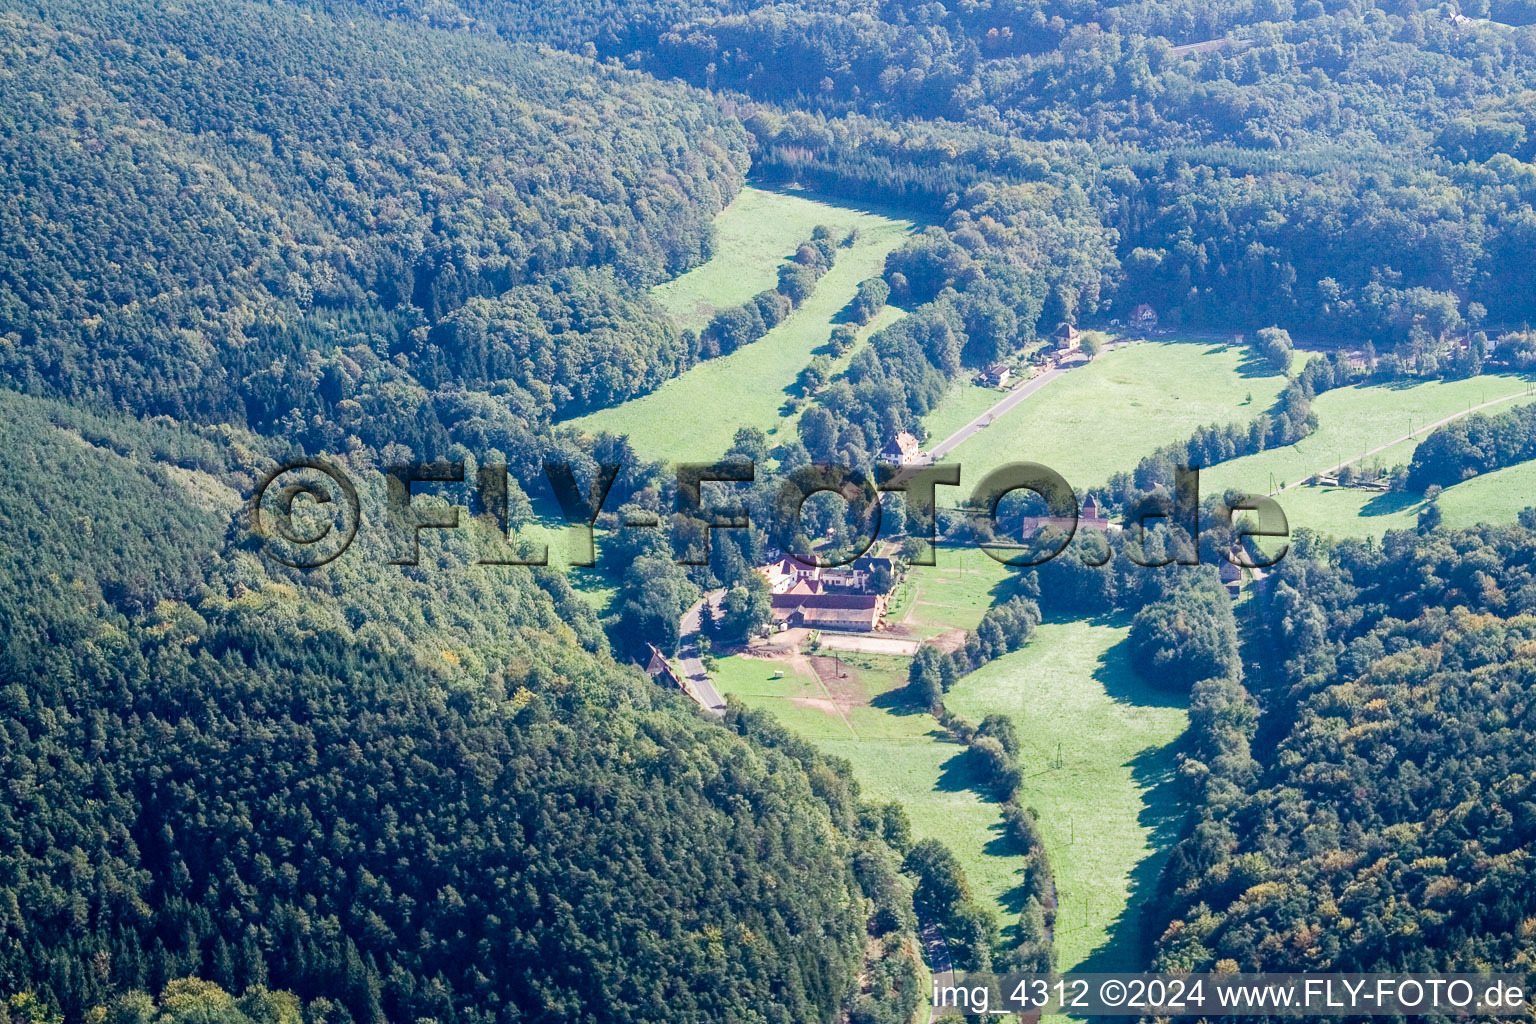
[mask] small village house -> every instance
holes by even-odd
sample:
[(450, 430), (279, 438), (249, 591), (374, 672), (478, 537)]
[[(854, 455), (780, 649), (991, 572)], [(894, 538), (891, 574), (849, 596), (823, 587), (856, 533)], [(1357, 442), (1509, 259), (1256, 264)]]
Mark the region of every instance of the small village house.
[(995, 363), (983, 370), (978, 376), (978, 382), (984, 386), (994, 386), (999, 387), (1006, 386), (1012, 375), (1011, 369), (1005, 363)]
[(1058, 351), (1073, 351), (1079, 348), (1081, 341), (1081, 332), (1070, 323), (1062, 322), (1053, 334), (1053, 338)]
[(880, 453), (881, 458), (887, 462), (899, 465), (909, 465), (921, 462), (923, 457), (919, 442), (916, 437), (907, 431), (901, 431), (887, 443)]
[(647, 675), (658, 684), (675, 686), (680, 690), (687, 692), (684, 682), (660, 649), (653, 644), (647, 644), (650, 656), (645, 668)]

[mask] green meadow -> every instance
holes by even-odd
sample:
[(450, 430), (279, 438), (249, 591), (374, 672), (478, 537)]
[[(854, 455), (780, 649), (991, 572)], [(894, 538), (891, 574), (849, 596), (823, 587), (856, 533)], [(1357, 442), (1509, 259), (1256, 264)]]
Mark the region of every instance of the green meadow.
[(1409, 461), (1416, 444), (1428, 435), (1427, 425), (1464, 412), (1471, 406), (1512, 395), (1517, 397), (1484, 410), (1494, 414), (1536, 399), (1525, 393), (1526, 381), (1519, 376), (1499, 374), (1452, 381), (1431, 381), (1408, 385), (1359, 385), (1328, 391), (1314, 399), (1313, 406), (1319, 427), (1298, 443), (1226, 462), (1202, 471), (1202, 489), (1211, 494), (1231, 487), (1266, 494), (1272, 487), (1293, 484), (1385, 445), (1385, 450), (1365, 457), (1361, 465), (1377, 463), (1386, 468)]
[[(969, 373), (953, 383), (937, 405), (924, 417), (923, 423), (929, 447), (947, 438), (974, 420), (1007, 396), (1007, 391), (982, 385), (976, 383), (974, 374)], [(1111, 337), (1107, 332), (1089, 329), (1082, 334), (1096, 338), (1102, 343), (1107, 343)]]
[[(1496, 374), (1455, 381), (1433, 381), (1414, 384), (1354, 386), (1326, 392), (1313, 401), (1318, 428), (1296, 444), (1236, 459), (1201, 470), (1201, 489), (1207, 495), (1235, 489), (1263, 495), (1278, 487), (1289, 487), (1276, 497), (1292, 530), (1304, 527), (1332, 537), (1378, 536), (1391, 529), (1414, 527), (1422, 496), (1353, 488), (1295, 485), (1348, 459), (1361, 468), (1387, 470), (1410, 461), (1416, 446), (1432, 432), (1428, 426), (1487, 402), (1513, 396), (1482, 411), (1492, 415), (1536, 399), (1525, 393), (1526, 381), (1517, 375)], [(1462, 526), (1482, 521), (1512, 521), (1520, 508), (1536, 502), (1528, 485), (1532, 475), (1519, 466), (1447, 488), (1440, 501), (1447, 525)]]
[(1022, 743), (1021, 761), (1026, 778), (1019, 802), (1036, 810), (1056, 879), (1059, 903), (1054, 935), (1062, 970), (1133, 970), (1145, 962), (1140, 945), (1140, 916), (1182, 819), (1173, 752), (1188, 722), (1184, 698), (1153, 688), (1132, 669), (1125, 651), (1128, 622), (1044, 622), (1028, 645), (961, 679), (946, 697), (946, 706), (974, 722), (991, 713), (1004, 713), (1015, 721)]
[(994, 906), (1003, 925), (1011, 924), (1021, 908), (1009, 894), (1017, 887), (1023, 859), (1007, 853), (999, 804), (980, 796), (965, 746), (950, 741), (928, 713), (904, 705), (894, 692), (905, 685), (908, 658), (844, 657), (848, 677), (825, 685), (808, 664), (732, 656), (721, 659), (716, 679), (721, 691), (739, 698), (748, 705), (769, 710), (786, 726), (830, 754), (849, 760), (866, 800), (899, 801), (908, 812), (917, 839), (935, 838), (945, 843), (959, 859), (975, 891)]
[(987, 411), (991, 407), (1006, 397), (1005, 391), (976, 384), (972, 376), (968, 375), (963, 379), (953, 382), (939, 404), (924, 417), (923, 425), (927, 433), (926, 441), (929, 447), (947, 438)]
[[(765, 430), (774, 444), (793, 437), (793, 420), (786, 403), (798, 393), (797, 376), (827, 341), (839, 315), (863, 280), (881, 274), (887, 254), (901, 245), (914, 229), (913, 222), (819, 201), (804, 195), (747, 188), (719, 218), (716, 254), (708, 263), (654, 290), (660, 301), (686, 326), (702, 326), (715, 309), (733, 306), (775, 283), (778, 268), (819, 223), (839, 235), (853, 228), (859, 232), (853, 245), (839, 249), (836, 262), (803, 305), (761, 339), (723, 357), (702, 362), (648, 395), (568, 421), (581, 429), (626, 434), (640, 457), (673, 461), (719, 459), (739, 428), (751, 425)], [(890, 307), (859, 331), (859, 343), (902, 314)]]
[[(1026, 647), (960, 680), (946, 698), (947, 706), (975, 722), (991, 712), (1013, 717), (1023, 738), (1026, 781), (1020, 800), (1037, 811), (1057, 881), (1060, 903), (1055, 935), (1063, 969), (1129, 969), (1138, 962), (1139, 915), (1176, 833), (1181, 809), (1173, 776), (1174, 746), (1188, 723), (1182, 698), (1156, 691), (1130, 669), (1125, 653), (1126, 622), (1046, 622)], [(804, 656), (786, 661), (733, 656), (721, 659), (717, 680), (722, 691), (774, 714), (786, 727), (850, 763), (867, 799), (900, 801), (910, 814), (916, 837), (941, 839), (956, 853), (976, 891), (992, 903), (1003, 925), (1011, 924), (1021, 909), (1016, 891), (1022, 864), (1003, 839), (999, 805), (980, 795), (964, 748), (952, 742), (931, 717), (901, 701), (908, 659), (844, 656), (845, 679), (824, 665), (819, 675)], [(1002, 574), (921, 569), (917, 589), (932, 626), (942, 629), (975, 624)]]
[(911, 568), (893, 596), (888, 612), (888, 621), (901, 627), (912, 636), (926, 639), (952, 629), (972, 629), (1005, 591), (1018, 569), (1004, 565), (974, 546), (942, 546), (936, 553), (934, 566), (916, 566)]
[[(1379, 536), (1392, 529), (1413, 529), (1426, 500), (1418, 493), (1385, 493), (1356, 488), (1306, 486), (1289, 490), (1278, 498), (1292, 529), (1303, 526), (1336, 538)], [(1536, 506), (1536, 463), (1528, 462), (1471, 478), (1444, 489), (1438, 499), (1445, 527), (1460, 528), (1485, 523), (1495, 524), (1514, 523), (1523, 507)]]
[(712, 256), (706, 263), (652, 289), (651, 296), (684, 328), (702, 329), (716, 311), (742, 303), (760, 291), (776, 286), (778, 268), (789, 260), (798, 245), (808, 239), (817, 225), (824, 225), (836, 231), (885, 229), (893, 221), (818, 201), (805, 192), (765, 190), (746, 185), (715, 221), (715, 242)]
[[(1270, 408), (1284, 387), (1285, 378), (1258, 364), (1246, 347), (1207, 342), (1148, 341), (1101, 354), (1093, 363), (1066, 372), (958, 447), (946, 460), (963, 465), (962, 489), (975, 484), (990, 471), (1010, 461), (1025, 460), (1044, 463), (1063, 475), (1074, 487), (1090, 488), (1105, 482), (1113, 473), (1132, 469), (1140, 458), (1161, 445), (1187, 439), (1198, 427), (1212, 423), (1246, 422)], [(941, 408), (940, 426), (947, 425), (949, 414)]]

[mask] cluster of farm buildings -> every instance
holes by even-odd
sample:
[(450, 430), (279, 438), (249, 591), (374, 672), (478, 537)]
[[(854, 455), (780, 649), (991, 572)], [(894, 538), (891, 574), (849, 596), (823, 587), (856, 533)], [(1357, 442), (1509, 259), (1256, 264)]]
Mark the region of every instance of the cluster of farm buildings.
[[(1082, 332), (1071, 323), (1062, 322), (1051, 336), (1052, 347), (1034, 357), (1035, 366), (1065, 368), (1087, 362), (1087, 357), (1082, 351)], [(997, 362), (988, 366), (977, 375), (976, 383), (990, 387), (1005, 388), (1018, 372), (1006, 362)], [(1154, 308), (1147, 304), (1140, 304), (1131, 311), (1127, 324), (1131, 331), (1150, 331), (1158, 326), (1158, 317)], [(1121, 327), (1120, 320), (1110, 322), (1112, 327)], [(1031, 367), (1026, 367), (1026, 376), (1035, 370)]]
[[(862, 557), (843, 567), (823, 568), (805, 564), (787, 555), (758, 569), (770, 586), (773, 623), (779, 628), (801, 627), (854, 632), (869, 632), (881, 626), (897, 566), (887, 557)], [(1027, 532), (1046, 527), (1084, 529), (1099, 532), (1118, 531), (1121, 527), (1106, 516), (1095, 497), (1087, 494), (1076, 519), (1052, 516), (1024, 517), (1020, 525)], [(904, 466), (922, 464), (929, 459), (915, 435), (902, 430), (885, 445), (880, 454), (883, 461)], [(1055, 351), (1051, 358), (1059, 365), (1079, 351), (1082, 332), (1064, 322), (1053, 335)], [(1158, 325), (1157, 312), (1145, 303), (1132, 310), (1127, 325), (1134, 330), (1152, 330)], [(979, 383), (1005, 387), (1013, 372), (1007, 364), (999, 363), (985, 369), (979, 376)], [(1234, 590), (1242, 574), (1223, 562), (1222, 581)]]
[(786, 555), (777, 561), (759, 569), (769, 583), (773, 624), (786, 628), (801, 627), (865, 633), (877, 628), (884, 616), (890, 588), (894, 584), (896, 566), (891, 558), (862, 556), (846, 566), (826, 568), (806, 564)]

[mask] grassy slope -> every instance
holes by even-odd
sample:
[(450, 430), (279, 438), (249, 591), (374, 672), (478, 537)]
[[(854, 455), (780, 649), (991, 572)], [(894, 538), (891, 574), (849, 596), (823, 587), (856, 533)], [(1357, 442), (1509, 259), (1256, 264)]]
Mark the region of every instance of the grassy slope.
[[(742, 303), (755, 294), (776, 285), (778, 269), (819, 223), (835, 229), (826, 205), (796, 193), (763, 190), (749, 186), (742, 189), (731, 205), (716, 218), (714, 254), (706, 264), (654, 288), (651, 294), (682, 328), (702, 329), (715, 311)], [(855, 224), (840, 207), (834, 211), (848, 227)]]
[[(1426, 382), (1410, 386), (1380, 385), (1342, 388), (1319, 395), (1312, 404), (1319, 421), (1318, 429), (1296, 444), (1237, 459), (1202, 471), (1202, 487), (1208, 491), (1235, 487), (1261, 493), (1268, 492), (1271, 473), (1281, 485), (1293, 483), (1408, 433), (1429, 423), (1466, 410), (1469, 405), (1516, 393), (1522, 397), (1486, 410), (1495, 414), (1536, 398), (1524, 396), (1525, 380), (1512, 375), (1487, 375), (1467, 380)], [(1367, 465), (1379, 461), (1384, 468), (1408, 461), (1418, 440), (1408, 440), (1366, 460)], [(1426, 435), (1419, 429), (1418, 441)]]
[[(1513, 375), (1488, 375), (1468, 380), (1427, 382), (1410, 386), (1358, 386), (1327, 392), (1313, 402), (1319, 428), (1299, 443), (1231, 461), (1202, 471), (1201, 489), (1209, 494), (1232, 488), (1258, 493), (1269, 491), (1271, 476), (1279, 484), (1289, 484), (1391, 441), (1418, 428), (1486, 401), (1512, 394), (1520, 396), (1486, 410), (1492, 415), (1536, 398), (1524, 395), (1525, 380)], [(1306, 527), (1337, 537), (1379, 535), (1390, 529), (1413, 527), (1421, 501), (1417, 495), (1389, 494), (1355, 489), (1302, 486), (1278, 496), (1292, 529)], [(1462, 526), (1481, 521), (1512, 521), (1519, 508), (1536, 502), (1536, 493), (1524, 486), (1533, 476), (1515, 467), (1449, 488), (1440, 502), (1448, 525)], [(1361, 465), (1388, 468), (1407, 462), (1426, 433), (1419, 429), (1416, 436), (1368, 457)]]
[(721, 659), (717, 681), (722, 691), (773, 712), (784, 724), (825, 751), (850, 761), (866, 799), (900, 801), (909, 813), (916, 838), (939, 838), (958, 856), (975, 891), (993, 904), (1005, 926), (1021, 909), (1009, 894), (1017, 885), (1023, 859), (1004, 854), (1000, 806), (977, 795), (965, 748), (946, 739), (930, 715), (904, 706), (886, 694), (905, 685), (907, 659), (861, 657), (850, 670), (849, 688), (869, 704), (845, 706), (840, 714), (829, 706), (826, 691), (814, 675), (773, 662), (733, 656)]
[(976, 484), (988, 471), (1013, 460), (1041, 461), (1063, 475), (1074, 487), (1094, 487), (1119, 470), (1129, 470), (1154, 447), (1188, 438), (1199, 426), (1215, 422), (1246, 422), (1271, 407), (1285, 382), (1266, 367), (1256, 366), (1247, 349), (1212, 343), (1148, 342), (1103, 354), (1094, 363), (1067, 372), (959, 447), (948, 459), (963, 465), (962, 487)]
[[(1380, 493), (1351, 488), (1302, 487), (1285, 493), (1280, 499), (1292, 528), (1304, 526), (1338, 538), (1381, 535), (1391, 529), (1413, 529), (1425, 501), (1418, 493)], [(1520, 510), (1536, 504), (1536, 463), (1528, 462), (1466, 480), (1442, 491), (1439, 501), (1445, 526), (1457, 528), (1484, 523), (1514, 523)]]
[[(795, 393), (798, 374), (827, 340), (838, 315), (863, 280), (881, 273), (886, 255), (904, 242), (914, 224), (799, 196), (747, 189), (719, 219), (720, 240), (714, 260), (657, 290), (665, 306), (696, 325), (700, 310), (739, 303), (775, 281), (777, 267), (818, 223), (840, 233), (857, 226), (860, 236), (852, 247), (839, 249), (836, 263), (802, 307), (758, 341), (724, 357), (701, 363), (647, 396), (570, 421), (585, 429), (627, 434), (640, 456), (678, 461), (718, 459), (740, 426), (753, 425), (763, 428), (775, 442), (783, 440), (784, 402)], [(900, 314), (893, 309), (861, 331), (861, 340)]]
[(1536, 504), (1536, 462), (1526, 462), (1465, 481), (1445, 490), (1439, 499), (1446, 526), (1461, 527), (1483, 522), (1497, 523), (1514, 522), (1520, 510)]
[[(959, 681), (946, 699), (947, 706), (973, 721), (998, 711), (1013, 717), (1021, 735), (1026, 780), (1020, 801), (1037, 809), (1056, 877), (1060, 903), (1055, 935), (1062, 970), (1138, 970), (1142, 965), (1137, 897), (1147, 898), (1179, 824), (1173, 746), (1188, 724), (1182, 700), (1153, 689), (1130, 668), (1125, 652), (1126, 622), (1045, 622), (1027, 648), (997, 660)], [(1052, 767), (1060, 744), (1062, 767)]]

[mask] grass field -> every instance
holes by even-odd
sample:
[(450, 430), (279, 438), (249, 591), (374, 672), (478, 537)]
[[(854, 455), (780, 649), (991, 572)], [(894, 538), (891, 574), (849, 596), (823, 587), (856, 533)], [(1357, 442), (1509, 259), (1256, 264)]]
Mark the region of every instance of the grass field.
[(939, 838), (958, 856), (975, 891), (994, 905), (1002, 925), (1010, 925), (1021, 909), (1010, 894), (1019, 883), (1022, 858), (1006, 854), (999, 805), (979, 796), (965, 748), (949, 740), (928, 713), (902, 706), (890, 693), (904, 685), (908, 659), (860, 656), (846, 660), (848, 677), (825, 685), (803, 659), (792, 665), (732, 655), (721, 659), (716, 679), (720, 689), (752, 706), (770, 709), (782, 723), (826, 752), (849, 760), (865, 798), (878, 801), (899, 800), (909, 813), (916, 838)]
[(1204, 342), (1157, 342), (1139, 343), (1104, 354), (1090, 364), (1065, 373), (952, 452), (947, 461), (962, 464), (962, 488), (976, 484), (989, 471), (1011, 461), (1026, 460), (1044, 463), (1063, 475), (1074, 487), (1097, 487), (1118, 471), (1133, 469), (1139, 459), (1161, 445), (1188, 438), (1198, 427), (1215, 422), (1247, 422), (1270, 408), (1286, 382), (1266, 366), (1258, 366), (1247, 348)]
[(777, 283), (777, 271), (819, 224), (840, 232), (852, 228), (881, 230), (891, 222), (886, 218), (816, 201), (805, 193), (767, 190), (746, 186), (716, 220), (714, 255), (707, 263), (652, 289), (651, 295), (684, 328), (701, 329), (718, 310), (737, 305)]
[(924, 417), (923, 425), (928, 435), (927, 439), (929, 447), (946, 438), (969, 423), (999, 401), (1006, 397), (1006, 393), (998, 389), (978, 385), (968, 376), (952, 383), (938, 405)]
[(1145, 965), (1139, 933), (1142, 902), (1150, 896), (1181, 816), (1174, 773), (1174, 745), (1188, 724), (1183, 700), (1152, 688), (1131, 669), (1125, 652), (1126, 622), (1045, 622), (1025, 649), (994, 661), (959, 681), (946, 698), (947, 707), (976, 722), (989, 713), (1009, 714), (1019, 729), (1026, 780), (1019, 801), (1036, 809), (1057, 881), (1059, 904), (1055, 940), (1062, 970), (1137, 970)]
[[(1526, 380), (1514, 375), (1487, 375), (1466, 380), (1426, 382), (1414, 385), (1353, 386), (1324, 393), (1313, 402), (1319, 428), (1296, 444), (1225, 462), (1201, 471), (1201, 489), (1211, 495), (1231, 488), (1262, 494), (1277, 486), (1290, 485), (1382, 445), (1388, 446), (1364, 459), (1359, 465), (1387, 469), (1410, 461), (1415, 448), (1429, 433), (1424, 426), (1488, 401), (1510, 395), (1518, 396), (1485, 410), (1491, 415), (1536, 399), (1536, 395), (1525, 395)], [(1417, 495), (1387, 494), (1357, 489), (1301, 486), (1277, 496), (1292, 530), (1303, 526), (1334, 537), (1380, 535), (1388, 530), (1414, 527), (1421, 502)], [(1481, 521), (1512, 521), (1519, 508), (1536, 501), (1527, 485), (1535, 478), (1517, 467), (1450, 487), (1440, 501), (1447, 525), (1462, 526)], [(1396, 441), (1413, 430), (1415, 435)]]
[[(929, 448), (945, 439), (978, 417), (1006, 396), (1006, 391), (977, 384), (972, 374), (968, 373), (954, 381), (937, 406), (923, 418)], [(1111, 340), (1111, 336), (1104, 331), (1090, 330), (1082, 333), (1098, 338), (1102, 344)]]
[[(1336, 538), (1380, 536), (1390, 529), (1413, 529), (1425, 500), (1416, 493), (1382, 493), (1350, 488), (1322, 487), (1301, 487), (1286, 492), (1279, 500), (1293, 529), (1302, 525)], [(1528, 462), (1465, 480), (1444, 490), (1439, 499), (1445, 527), (1459, 528), (1485, 523), (1499, 524), (1514, 523), (1521, 509), (1536, 504), (1536, 462)]]
[(1514, 375), (1487, 375), (1465, 380), (1425, 382), (1409, 386), (1397, 385), (1352, 386), (1320, 394), (1312, 403), (1319, 422), (1318, 429), (1298, 443), (1223, 463), (1202, 471), (1202, 489), (1210, 493), (1231, 487), (1267, 494), (1272, 476), (1283, 487), (1415, 431), (1417, 435), (1365, 460), (1387, 467), (1408, 462), (1417, 443), (1426, 436), (1425, 425), (1466, 410), (1471, 405), (1513, 394), (1519, 397), (1486, 410), (1494, 414), (1536, 399), (1536, 395), (1525, 395), (1526, 380)]
[(936, 566), (912, 566), (893, 598), (888, 614), (890, 622), (900, 625), (913, 636), (925, 639), (951, 629), (973, 629), (1016, 574), (1022, 571), (1002, 564), (974, 546), (943, 546), (936, 552)]
[[(568, 527), (558, 515), (546, 513), (516, 532), (520, 541), (547, 545), (548, 567), (563, 573), (576, 593), (600, 614), (606, 613), (618, 591), (626, 566), (604, 556), (603, 547), (605, 531), (594, 531), (597, 566), (571, 566), (571, 555), (578, 542), (578, 531)], [(493, 574), (499, 571), (494, 566), (479, 570)], [(467, 510), (461, 520), (468, 520)]]
[[(825, 224), (838, 234), (857, 227), (859, 235), (853, 246), (839, 249), (836, 262), (801, 308), (759, 340), (719, 359), (706, 360), (646, 396), (569, 421), (582, 429), (627, 434), (640, 456), (675, 461), (718, 459), (729, 446), (737, 428), (753, 424), (765, 430), (776, 444), (794, 431), (784, 405), (795, 393), (798, 374), (827, 340), (841, 310), (853, 296), (860, 281), (881, 273), (886, 255), (901, 244), (915, 227), (912, 222), (822, 202), (802, 195), (746, 189), (719, 218), (720, 239), (715, 257), (706, 265), (656, 289), (659, 298), (684, 323), (694, 325), (712, 309), (736, 304), (775, 282), (777, 268), (816, 224)], [(899, 317), (900, 311), (892, 307), (860, 331), (860, 340)]]

